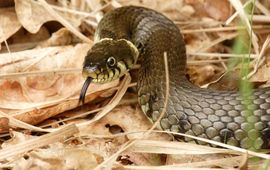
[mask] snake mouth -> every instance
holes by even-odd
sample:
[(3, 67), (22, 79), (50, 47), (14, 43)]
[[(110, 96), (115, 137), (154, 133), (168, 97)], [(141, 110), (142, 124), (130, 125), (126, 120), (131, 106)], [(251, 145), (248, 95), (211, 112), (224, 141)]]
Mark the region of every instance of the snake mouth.
[(82, 73), (83, 77), (87, 78), (90, 77), (93, 79), (96, 79), (97, 78), (97, 74), (98, 68), (97, 66), (91, 66), (93, 67), (86, 66), (88, 67), (84, 67)]

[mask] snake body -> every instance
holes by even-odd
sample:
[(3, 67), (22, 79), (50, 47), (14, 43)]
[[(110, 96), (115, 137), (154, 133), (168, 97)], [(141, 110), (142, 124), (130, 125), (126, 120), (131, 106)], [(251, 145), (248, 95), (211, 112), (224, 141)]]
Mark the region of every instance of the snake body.
[[(143, 7), (128, 6), (116, 9), (106, 14), (100, 22), (96, 31), (96, 43), (100, 40), (105, 40), (100, 42), (90, 50), (85, 59), (84, 66), (84, 73), (88, 78), (90, 76), (98, 82), (106, 82), (115, 78), (123, 71), (128, 70), (132, 63), (136, 61), (139, 54), (138, 61), (141, 65), (138, 78), (138, 100), (144, 113), (154, 122), (158, 119), (163, 109), (165, 101), (166, 78), (163, 54), (166, 52), (168, 60), (169, 74), (169, 90), (168, 105), (164, 116), (160, 122), (160, 127), (165, 130), (184, 133), (244, 148), (251, 148), (255, 149), (266, 148), (270, 148), (270, 88), (256, 89), (251, 96), (243, 95), (236, 91), (218, 91), (207, 89), (202, 89), (190, 83), (185, 77), (186, 57), (185, 43), (177, 26), (170, 20), (160, 13)], [(109, 42), (118, 41), (125, 41), (129, 43), (130, 50), (125, 52), (120, 52), (124, 47), (116, 47)], [(116, 61), (109, 61), (123, 63), (111, 67), (105, 64), (108, 60), (107, 56), (114, 56)], [(133, 59), (122, 59), (120, 62), (117, 55), (118, 51), (121, 59), (126, 56), (133, 55)], [(194, 140), (185, 136), (184, 141), (192, 141)], [(198, 141), (195, 143), (204, 144), (204, 142)], [(250, 103), (247, 107), (243, 103)], [(95, 76), (91, 73), (90, 71), (95, 72)], [(103, 67), (99, 69), (96, 67)]]

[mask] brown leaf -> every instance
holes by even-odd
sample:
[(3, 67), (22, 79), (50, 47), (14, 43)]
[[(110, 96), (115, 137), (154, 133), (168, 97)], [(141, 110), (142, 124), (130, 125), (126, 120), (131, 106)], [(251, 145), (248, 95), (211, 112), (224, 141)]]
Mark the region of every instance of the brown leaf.
[[(44, 169), (44, 166), (48, 169), (92, 169), (97, 166), (98, 161), (100, 158), (100, 156), (96, 154), (92, 153), (90, 149), (86, 147), (77, 147), (71, 148), (60, 143), (54, 143), (49, 146), (49, 147), (45, 149), (41, 149), (33, 151), (27, 154), (27, 159), (22, 158), (20, 159), (16, 159), (14, 163), (15, 163), (14, 168), (16, 169), (20, 169), (24, 170), (29, 169)], [(17, 135), (23, 136), (22, 135), (22, 134), (17, 133)]]
[(266, 65), (263, 65), (263, 66), (259, 68), (257, 72), (251, 77), (250, 81), (253, 82), (270, 82), (270, 67)]
[(62, 28), (57, 31), (58, 32), (53, 33), (51, 37), (46, 41), (40, 44), (41, 47), (58, 46), (62, 46), (71, 44), (73, 39), (73, 35), (69, 30), (65, 28)]
[[(5, 112), (10, 114), (16, 112), (16, 118), (22, 120), (31, 124), (35, 124), (64, 111), (69, 110), (78, 106), (78, 101), (79, 93), (84, 81), (79, 71), (82, 65), (84, 57), (90, 46), (87, 44), (79, 44), (74, 47), (70, 46), (54, 47), (25, 51), (9, 54), (0, 54), (0, 64), (2, 77), (9, 77), (11, 73), (28, 72), (18, 77), (16, 75), (0, 82), (0, 109)], [(98, 95), (91, 95), (89, 94), (116, 86), (118, 81), (102, 85), (91, 84), (86, 97), (86, 102), (95, 99)], [(78, 71), (72, 72), (65, 74), (46, 73), (46, 71), (55, 70), (55, 73), (57, 73), (57, 69), (64, 69), (66, 68), (78, 68)], [(40, 73), (32, 76), (25, 76), (34, 71), (44, 71), (45, 75)]]
[(54, 19), (37, 1), (27, 0), (22, 1), (20, 0), (15, 0), (15, 8), (18, 18), (20, 22), (26, 30), (32, 33), (36, 33), (44, 23), (54, 20)]
[(0, 9), (0, 44), (5, 40), (6, 40), (21, 28), (21, 25), (18, 20), (15, 12), (14, 8), (4, 8)]
[[(15, 34), (10, 38), (13, 44), (26, 44), (31, 42), (35, 42), (37, 43), (41, 41), (43, 41), (47, 39), (51, 36), (49, 32), (46, 27), (42, 26), (38, 31), (38, 32), (34, 34), (27, 32), (23, 29), (21, 29)], [(11, 49), (11, 51), (12, 51), (14, 52), (15, 51)], [(20, 51), (22, 51), (21, 49)]]
[(190, 81), (197, 85), (201, 86), (206, 84), (217, 79), (220, 76), (216, 73), (220, 73), (221, 71), (220, 67), (217, 66), (212, 64), (208, 64), (204, 66), (189, 66), (187, 72), (190, 77)]
[(255, 74), (250, 78), (250, 81), (256, 83), (263, 83), (270, 82), (270, 67), (266, 65), (263, 65), (263, 66), (259, 68)]
[[(112, 135), (111, 130), (110, 132), (110, 127), (117, 125), (118, 126), (125, 132), (144, 131), (148, 130), (151, 128), (152, 124), (147, 118), (143, 112), (139, 110), (135, 110), (135, 109), (129, 106), (121, 106), (116, 108), (105, 116), (100, 120), (97, 122), (92, 124), (81, 129), (81, 135), (93, 134)], [(164, 134), (160, 134), (152, 133), (149, 138), (159, 139), (161, 140), (167, 139), (171, 138)], [(132, 133), (126, 136), (130, 139), (134, 139), (140, 137), (141, 137), (142, 133), (136, 133), (132, 134)]]
[(229, 1), (227, 0), (214, 0), (216, 1), (210, 0), (205, 0), (204, 4), (204, 8), (210, 17), (216, 19), (216, 20), (225, 21), (229, 18), (231, 14), (231, 10)]
[(201, 17), (206, 16), (213, 18), (217, 20), (225, 21), (231, 14), (231, 12), (230, 3), (226, 0), (214, 0), (216, 1), (210, 0), (199, 0), (201, 1), (195, 0), (185, 0), (186, 3), (192, 5), (195, 9), (197, 15)]
[(137, 5), (146, 7), (151, 8), (163, 13), (171, 19), (174, 20), (183, 20), (187, 17), (191, 16), (194, 12), (194, 10), (189, 6), (184, 3), (183, 0), (165, 0), (167, 1), (161, 0), (154, 0), (156, 1), (150, 0), (142, 0), (144, 1), (136, 0), (130, 1), (124, 0), (120, 0), (119, 2), (125, 5)]
[(4, 131), (2, 132), (7, 131), (8, 131), (9, 127), (9, 119), (5, 117), (1, 117), (0, 120), (0, 131)]
[[(63, 75), (55, 75), (53, 73), (49, 74), (38, 74), (35, 76), (25, 76), (14, 79), (11, 81), (10, 79), (4, 80), (0, 83), (0, 89), (3, 88), (6, 90), (0, 94), (1, 108), (17, 109), (25, 109), (30, 103), (28, 102), (37, 102), (53, 100), (58, 99), (64, 97), (72, 96), (77, 89), (78, 92), (83, 82), (81, 74), (74, 74), (74, 73)], [(70, 46), (59, 47), (30, 50), (11, 54), (12, 58), (9, 54), (2, 54), (0, 60), (1, 72), (6, 74), (6, 76), (9, 76), (9, 73), (24, 72), (42, 71), (46, 71), (69, 68), (80, 68), (82, 64), (85, 55), (89, 48), (89, 45), (83, 44), (78, 44), (75, 48)], [(13, 102), (17, 104), (13, 106), (8, 106)], [(24, 106), (19, 104), (22, 102), (21, 104), (27, 104)]]

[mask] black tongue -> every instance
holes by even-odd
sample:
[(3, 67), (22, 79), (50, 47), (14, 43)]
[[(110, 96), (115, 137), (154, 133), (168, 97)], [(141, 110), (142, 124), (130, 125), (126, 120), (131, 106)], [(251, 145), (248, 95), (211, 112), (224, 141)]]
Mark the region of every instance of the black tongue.
[(80, 93), (79, 104), (81, 103), (84, 104), (85, 102), (85, 96), (88, 88), (93, 79), (94, 78), (88, 77), (87, 78), (84, 83)]

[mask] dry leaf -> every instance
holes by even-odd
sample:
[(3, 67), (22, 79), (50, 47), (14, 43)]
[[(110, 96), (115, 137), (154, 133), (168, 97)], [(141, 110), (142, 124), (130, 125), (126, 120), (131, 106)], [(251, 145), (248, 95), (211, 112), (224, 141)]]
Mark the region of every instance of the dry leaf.
[[(12, 109), (26, 109), (28, 105), (32, 103), (59, 99), (60, 98), (65, 98), (74, 94), (74, 92), (79, 91), (81, 87), (80, 87), (83, 81), (79, 72), (65, 75), (58, 75), (53, 73), (49, 74), (37, 74), (37, 76), (20, 77), (12, 80), (3, 80), (0, 84), (0, 89), (4, 88), (6, 91), (0, 94), (1, 108)], [(1, 54), (1, 71), (8, 76), (11, 73), (22, 72), (45, 71), (55, 70), (57, 73), (57, 69), (74, 68), (80, 68), (84, 57), (90, 46), (85, 44), (79, 44), (75, 48), (71, 46), (61, 47), (54, 47), (32, 50), (9, 54)], [(9, 105), (13, 102), (13, 106)], [(19, 104), (25, 104), (25, 106)]]
[(26, 141), (32, 138), (36, 138), (33, 136), (27, 135), (20, 132), (12, 131), (10, 133), (11, 139), (8, 140), (4, 142), (1, 146), (2, 148), (6, 148), (11, 147), (17, 144), (22, 143), (25, 141)]
[(15, 12), (14, 8), (0, 8), (0, 44), (5, 40), (6, 40), (21, 28), (21, 25), (18, 20)]
[(216, 1), (210, 0), (205, 0), (204, 4), (204, 8), (210, 17), (211, 17), (217, 20), (222, 21), (226, 21), (229, 17), (231, 15), (231, 11), (230, 4), (228, 0), (214, 0)]
[(270, 2), (267, 0), (261, 0), (261, 5), (262, 3), (264, 7), (265, 5), (265, 8), (269, 9), (270, 7)]
[[(11, 79), (2, 80), (0, 83), (0, 89), (6, 89), (1, 91), (0, 96), (0, 108), (7, 113), (16, 113), (16, 118), (22, 120), (31, 124), (35, 124), (52, 116), (67, 110), (69, 110), (78, 106), (78, 99), (80, 90), (84, 81), (80, 72), (70, 72), (70, 74), (61, 74), (47, 73), (45, 71), (55, 70), (55, 73), (57, 73), (57, 69), (74, 68), (81, 68), (84, 57), (90, 46), (86, 44), (79, 44), (74, 47), (70, 46), (44, 48), (9, 54), (0, 54), (0, 64), (3, 77), (7, 76), (8, 77), (10, 73), (39, 71), (43, 71), (47, 74), (39, 74), (32, 76), (15, 77)], [(116, 86), (117, 82), (101, 85), (91, 84), (88, 92), (92, 93)], [(86, 97), (86, 101), (95, 99), (98, 95), (94, 95), (90, 96), (89, 93)], [(76, 97), (72, 99), (75, 95)]]
[(15, 167), (13, 168), (25, 169), (25, 170), (34, 168), (37, 169), (44, 169), (44, 167), (47, 169), (55, 169), (59, 170), (64, 169), (80, 169), (85, 170), (92, 169), (97, 166), (98, 162), (98, 160), (97, 162), (98, 156), (90, 152), (88, 148), (84, 147), (78, 148), (71, 148), (59, 147), (60, 146), (46, 149), (42, 149), (30, 153), (27, 160), (22, 159), (18, 161), (17, 162)]
[[(13, 35), (10, 39), (12, 42), (12, 44), (10, 44), (10, 48), (11, 52), (15, 52), (16, 51), (12, 49), (12, 45), (15, 44), (19, 44), (23, 45), (24, 44), (28, 44), (32, 42), (33, 42), (34, 45), (31, 48), (35, 47), (36, 44), (47, 39), (51, 36), (47, 28), (42, 26), (38, 31), (37, 33), (33, 34), (28, 32), (23, 29), (21, 29)], [(25, 50), (23, 49), (19, 50), (21, 51)]]
[(257, 72), (251, 77), (250, 81), (253, 82), (270, 82), (270, 67), (266, 65), (263, 65), (263, 66), (259, 68)]
[(16, 13), (20, 22), (24, 28), (28, 31), (32, 33), (36, 33), (44, 23), (54, 20), (54, 18), (40, 5), (36, 1), (28, 0), (20, 1), (22, 0), (15, 0), (15, 7)]
[(221, 70), (220, 67), (219, 67), (215, 65), (209, 64), (202, 66), (189, 66), (187, 72), (190, 77), (190, 81), (195, 84), (199, 86), (205, 85), (206, 84), (217, 79), (220, 75), (216, 73), (218, 73), (222, 72), (222, 68)]
[[(135, 110), (135, 109), (129, 106), (121, 106), (116, 108), (96, 123), (92, 124), (81, 129), (81, 135), (94, 134), (112, 135), (111, 130), (110, 132), (110, 127), (115, 126), (119, 126), (123, 131), (124, 132), (137, 132), (149, 130), (151, 128), (152, 124), (147, 118), (143, 112), (139, 110)], [(157, 139), (161, 140), (170, 139), (167, 135), (154, 133), (149, 136), (149, 138), (153, 139)], [(140, 137), (143, 135), (140, 133), (131, 133), (126, 136), (130, 139), (135, 139)]]
[(10, 127), (9, 126), (9, 119), (5, 117), (0, 117), (0, 131), (4, 131), (2, 132), (8, 131)]
[(225, 21), (231, 14), (231, 10), (229, 1), (225, 0), (214, 0), (216, 1), (210, 0), (204, 0), (200, 1), (196, 0), (185, 0), (187, 4), (192, 5), (195, 9), (197, 15), (201, 17), (203, 16), (207, 16), (213, 18), (217, 20)]
[(39, 46), (42, 47), (57, 46), (61, 46), (68, 45), (72, 43), (74, 37), (73, 36), (69, 30), (65, 28), (62, 28), (57, 31), (58, 32), (53, 33), (51, 37), (46, 41), (40, 44)]
[[(24, 142), (30, 139), (36, 138), (34, 137), (36, 136), (32, 136), (21, 133), (22, 132), (11, 131), (10, 133), (11, 139), (8, 140), (3, 142), (1, 146), (2, 149), (9, 148), (11, 148), (16, 145)], [(7, 159), (11, 160), (15, 160), (20, 158), (24, 155), (22, 154), (17, 154), (17, 155)]]
[(186, 18), (191, 16), (194, 12), (194, 10), (189, 6), (184, 3), (183, 0), (165, 0), (167, 1), (161, 0), (154, 0), (156, 1), (150, 0), (142, 0), (144, 1), (136, 0), (131, 1), (125, 0), (119, 0), (118, 2), (122, 4), (129, 5), (135, 5), (142, 6), (154, 9), (160, 12), (161, 12), (173, 20), (183, 20)]
[[(226, 1), (222, 0), (213, 1), (209, 0), (158, 0), (154, 1), (148, 0), (76, 1), (51, 1), (15, 0), (15, 10), (11, 8), (0, 9), (0, 43), (5, 39), (9, 38), (8, 42), (12, 53), (0, 54), (0, 61), (1, 76), (0, 85), (0, 110), (21, 120), (35, 124), (60, 113), (69, 110), (60, 116), (51, 118), (59, 124), (59, 120), (67, 124), (86, 122), (80, 130), (80, 134), (68, 141), (68, 146), (62, 143), (51, 144), (42, 149), (37, 149), (32, 152), (28, 150), (25, 157), (15, 157), (11, 159), (22, 158), (4, 165), (16, 169), (92, 169), (118, 151), (122, 149), (123, 145), (141, 137), (142, 133), (133, 133), (140, 131), (146, 131), (153, 125), (139, 109), (135, 108), (137, 97), (128, 97), (120, 102), (121, 106), (117, 107), (101, 119), (89, 125), (91, 116), (86, 116), (75, 119), (75, 116), (87, 115), (93, 109), (102, 109), (118, 87), (118, 81), (103, 85), (91, 84), (86, 97), (86, 101), (95, 101), (82, 110), (78, 105), (79, 92), (82, 86), (83, 80), (80, 73), (84, 56), (90, 45), (80, 44), (67, 29), (74, 33), (83, 40), (88, 42), (88, 38), (81, 34), (84, 31), (74, 28), (79, 26), (82, 21), (88, 21), (88, 24), (96, 26), (95, 18), (99, 20), (105, 13), (117, 7), (131, 4), (148, 7), (163, 13), (181, 26), (184, 35), (188, 53), (232, 53), (232, 41), (225, 41), (234, 38), (229, 34), (237, 34), (237, 27), (236, 23), (231, 23), (230, 31), (223, 31), (228, 28), (220, 24), (231, 14), (230, 4)], [(221, 150), (216, 148), (204, 147), (188, 143), (168, 142), (171, 137), (152, 132), (150, 136), (144, 136), (151, 140), (139, 140), (135, 144), (120, 154), (114, 167), (116, 169), (147, 169), (220, 168), (236, 168), (243, 157), (226, 154), (231, 150)], [(227, 67), (221, 68), (219, 63), (201, 65), (203, 58), (197, 55), (190, 55), (188, 60), (194, 62), (197, 67), (189, 67), (191, 79), (200, 84), (208, 83), (217, 77)], [(253, 77), (252, 81), (259, 82), (269, 81), (269, 72), (268, 65), (264, 65)], [(243, 159), (241, 168), (252, 167), (262, 167), (262, 162), (258, 164), (247, 162), (247, 159)], [(1, 118), (0, 123), (2, 128), (0, 132), (8, 129), (11, 119)], [(24, 135), (19, 134), (17, 142), (13, 137), (14, 142), (20, 144), (27, 140)], [(254, 22), (257, 29), (267, 25)], [(269, 31), (265, 27), (262, 31), (266, 36)], [(266, 7), (270, 4), (265, 1), (260, 1)], [(44, 25), (45, 22), (56, 20), (58, 21)], [(62, 117), (68, 117), (69, 121), (62, 121)], [(261, 16), (261, 10), (256, 8), (256, 12)], [(59, 29), (60, 22), (66, 28)], [(75, 46), (63, 46), (68, 44), (78, 44)], [(207, 56), (207, 60), (213, 61), (212, 57)], [(254, 32), (260, 37), (260, 30)], [(64, 74), (62, 70), (71, 69)], [(92, 37), (92, 30), (87, 36)], [(20, 24), (29, 32), (22, 29)], [(39, 49), (27, 50), (34, 47)], [(56, 13), (47, 9), (54, 9)], [(44, 43), (39, 42), (48, 39)], [(22, 52), (15, 53), (14, 50)], [(20, 22), (16, 18), (16, 13)], [(92, 20), (87, 20), (88, 16)], [(265, 53), (266, 58), (269, 53)], [(63, 17), (55, 17), (59, 15)]]

